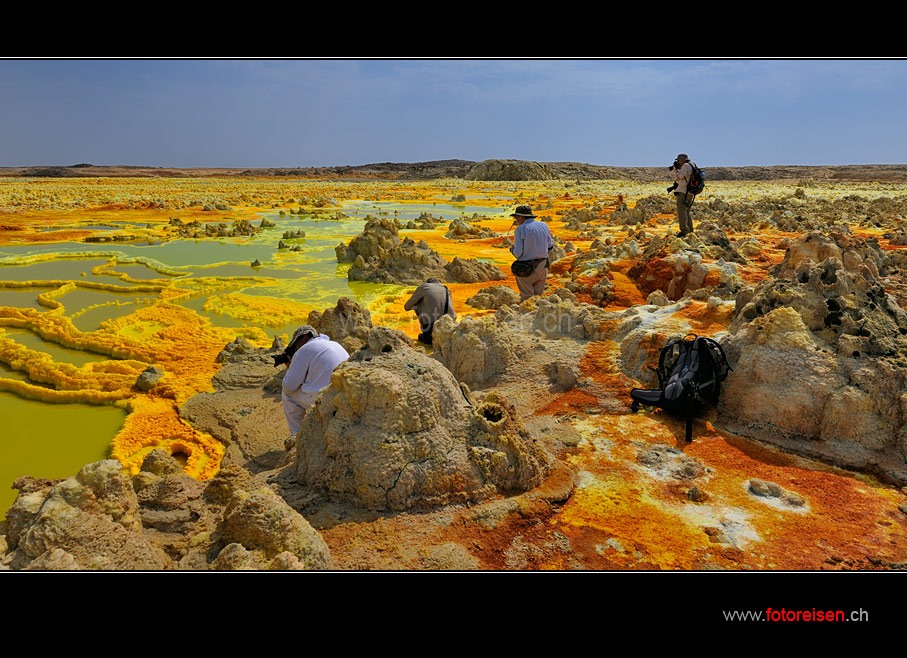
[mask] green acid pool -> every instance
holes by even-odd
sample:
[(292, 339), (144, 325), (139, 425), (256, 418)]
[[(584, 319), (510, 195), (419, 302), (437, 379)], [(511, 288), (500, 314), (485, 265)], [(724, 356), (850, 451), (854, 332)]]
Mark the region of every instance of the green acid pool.
[[(334, 247), (361, 233), (366, 215), (396, 217), (403, 224), (427, 211), (448, 221), (465, 214), (498, 215), (507, 211), (466, 204), (365, 202), (345, 202), (342, 216), (282, 215), (276, 212), (259, 213), (276, 225), (254, 236), (211, 239), (176, 239), (161, 243), (90, 244), (75, 242), (0, 246), (0, 306), (58, 313), (70, 318), (78, 332), (98, 331), (104, 321), (126, 315), (159, 299), (158, 292), (130, 290), (133, 286), (169, 283), (191, 291), (174, 302), (207, 318), (217, 327), (260, 326), (268, 336), (292, 333), (295, 324), (256, 323), (205, 308), (209, 297), (226, 291), (297, 302), (316, 308), (328, 308), (344, 295), (365, 306), (382, 297), (402, 293), (402, 287), (347, 281), (347, 266), (337, 264)], [(51, 479), (74, 475), (83, 465), (107, 457), (112, 438), (122, 426), (126, 412), (113, 405), (53, 404), (26, 399), (0, 391), (0, 519), (14, 500), (16, 492), (9, 488), (15, 478), (26, 475)], [(7, 327), (5, 336), (33, 350), (46, 352), (57, 362), (79, 366), (111, 357), (65, 347), (43, 339), (26, 329)], [(53, 296), (64, 308), (54, 310), (37, 303), (38, 295), (54, 290), (45, 286), (51, 281), (89, 284), (68, 288)], [(306, 237), (285, 240), (295, 250), (277, 248), (285, 231), (305, 231)], [(0, 378), (27, 380), (27, 375), (0, 364)], [(116, 259), (115, 265), (92, 274), (92, 269)], [(206, 288), (212, 281), (227, 288), (211, 291)], [(105, 290), (96, 284), (115, 286), (117, 290)], [(29, 281), (36, 286), (15, 287)], [(251, 267), (254, 260), (260, 261), (261, 267)], [(2, 281), (19, 283), (4, 287)]]
[[(108, 458), (111, 439), (121, 427), (126, 415), (125, 411), (114, 406), (98, 406), (83, 404), (49, 404), (20, 398), (8, 393), (0, 392), (0, 414), (3, 418), (0, 440), (2, 455), (0, 462), (0, 504), (3, 516), (14, 501), (17, 493), (10, 487), (16, 478), (26, 475), (42, 478), (62, 478), (75, 475), (84, 464)], [(10, 375), (8, 369), (0, 375)]]

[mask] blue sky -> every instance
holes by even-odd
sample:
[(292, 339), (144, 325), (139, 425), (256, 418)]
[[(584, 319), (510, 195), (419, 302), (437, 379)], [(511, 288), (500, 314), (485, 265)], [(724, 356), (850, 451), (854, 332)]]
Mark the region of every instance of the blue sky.
[(700, 166), (907, 163), (907, 61), (660, 60), (300, 60), (122, 61), (0, 60), (0, 166), (90, 163), (188, 167), (289, 167), (460, 159), (514, 158), (624, 166), (667, 166), (678, 152), (688, 152)]

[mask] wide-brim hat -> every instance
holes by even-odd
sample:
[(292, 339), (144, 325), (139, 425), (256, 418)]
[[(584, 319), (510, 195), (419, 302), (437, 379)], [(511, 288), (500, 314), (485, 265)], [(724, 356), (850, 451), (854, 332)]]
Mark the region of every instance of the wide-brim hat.
[(511, 217), (517, 216), (533, 218), (538, 216), (532, 213), (531, 206), (527, 205), (522, 205), (517, 207), (515, 211), (511, 215)]
[(317, 336), (318, 332), (310, 325), (303, 325), (296, 330), (288, 344), (288, 346), (292, 346), (298, 339), (306, 335), (309, 335), (313, 337)]

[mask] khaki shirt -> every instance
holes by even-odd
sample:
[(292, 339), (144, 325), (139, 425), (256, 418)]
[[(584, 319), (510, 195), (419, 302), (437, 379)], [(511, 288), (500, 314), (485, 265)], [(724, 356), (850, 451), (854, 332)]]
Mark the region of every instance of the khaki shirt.
[(674, 192), (678, 194), (685, 194), (688, 188), (688, 184), (692, 175), (692, 167), (689, 161), (686, 161), (679, 170), (675, 170), (675, 178), (678, 184), (678, 188)]
[(420, 285), (409, 300), (404, 305), (405, 310), (415, 310), (420, 322), (420, 328), (423, 333), (429, 331), (437, 320), (445, 314), (445, 306), (447, 310), (447, 314), (456, 320), (456, 314), (454, 310), (450, 292), (442, 283), (427, 282)]

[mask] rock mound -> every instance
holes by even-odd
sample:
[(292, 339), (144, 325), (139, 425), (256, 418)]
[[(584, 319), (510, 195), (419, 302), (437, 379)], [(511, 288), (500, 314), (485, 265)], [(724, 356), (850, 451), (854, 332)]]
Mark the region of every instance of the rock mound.
[(510, 181), (537, 180), (550, 180), (556, 178), (550, 167), (546, 164), (532, 161), (491, 159), (476, 163), (469, 167), (465, 176), (465, 180)]
[(212, 379), (214, 391), (199, 393), (188, 400), (179, 408), (180, 416), (197, 430), (211, 434), (226, 447), (224, 463), (238, 464), (257, 470), (266, 467), (274, 467), (283, 453), (283, 442), (287, 434), (286, 423), (280, 403), (281, 382), (287, 370), (282, 367), (275, 367), (273, 357), (284, 350), (283, 342), (276, 340), (270, 349), (259, 349), (241, 338), (228, 344), (221, 354), (222, 367)]
[(481, 309), (497, 309), (504, 305), (520, 304), (520, 294), (508, 286), (499, 285), (480, 289), (477, 294), (467, 299), (466, 303), (474, 308)]
[[(448, 232), (443, 236), (448, 239), (481, 239), (499, 237), (501, 235), (484, 227), (468, 225), (462, 218), (456, 218), (450, 223)], [(474, 215), (474, 219), (478, 219), (478, 215)]]
[(636, 460), (638, 464), (662, 476), (682, 480), (693, 480), (705, 475), (705, 468), (699, 460), (684, 454), (677, 448), (661, 444), (651, 444), (638, 452)]
[(370, 312), (346, 297), (341, 297), (334, 308), (326, 308), (323, 312), (311, 311), (306, 321), (319, 332), (327, 335), (333, 340), (341, 344), (348, 353), (352, 353), (360, 348), (365, 343), (368, 333), (373, 327)]
[(397, 332), (380, 327), (370, 331), (367, 344), (335, 370), (330, 386), (321, 392), (298, 434), (295, 467), (299, 483), (338, 496), (365, 508), (395, 510), (480, 501), (496, 494), (530, 489), (538, 485), (550, 469), (550, 458), (538, 442), (525, 431), (508, 402), (496, 394), (487, 395), (481, 402), (474, 402), (449, 371), (432, 358), (410, 347), (411, 341)]
[(601, 340), (606, 334), (603, 323), (614, 315), (596, 306), (586, 303), (576, 303), (572, 300), (558, 295), (552, 295), (545, 297), (533, 297), (522, 303), (518, 310), (511, 307), (503, 307), (497, 311), (494, 317), (512, 327), (530, 331), (538, 336), (548, 339), (567, 337), (582, 340)]
[(811, 234), (793, 243), (776, 272), (779, 277), (738, 293), (736, 313), (725, 348), (733, 368), (719, 402), (719, 422), (731, 431), (775, 443), (794, 451), (831, 460), (838, 465), (867, 469), (903, 483), (907, 480), (907, 345), (907, 315), (886, 292), (878, 277), (879, 262), (883, 262), (876, 244), (852, 236)]
[(800, 495), (785, 489), (776, 483), (755, 478), (753, 478), (747, 481), (746, 486), (747, 492), (758, 498), (782, 508), (803, 508), (806, 502)]
[(516, 362), (521, 348), (521, 338), (494, 316), (486, 316), (475, 318), (465, 317), (458, 323), (448, 316), (444, 316), (436, 322), (433, 333), (434, 355), (453, 375), (457, 380), (472, 386), (481, 386), (490, 383), (498, 376), (504, 373), (511, 364)]
[(170, 455), (158, 450), (151, 453), (134, 479), (125, 474), (117, 460), (106, 460), (84, 466), (76, 476), (57, 482), (24, 477), (15, 482), (19, 495), (7, 514), (6, 552), (0, 556), (0, 565), (13, 569), (97, 569), (138, 570), (266, 568), (319, 569), (330, 568), (330, 554), (322, 538), (304, 519), (262, 483), (244, 471), (225, 469), (208, 483), (193, 481)]
[(472, 283), (505, 279), (504, 274), (493, 264), (480, 262), (475, 259), (464, 259), (456, 258), (450, 264), (423, 241), (416, 243), (408, 237), (400, 241), (395, 223), (382, 218), (368, 220), (363, 232), (352, 240), (348, 246), (341, 244), (335, 249), (339, 262), (354, 262), (348, 273), (348, 279), (354, 280), (405, 285), (416, 285), (434, 277), (446, 282)]
[(353, 238), (347, 246), (342, 243), (335, 248), (338, 262), (354, 262), (359, 255), (365, 260), (372, 258), (382, 259), (386, 252), (398, 246), (401, 241), (399, 237), (398, 228), (394, 221), (383, 218), (374, 218), (369, 215), (362, 233)]
[(239, 545), (247, 551), (254, 551), (266, 556), (272, 556), (279, 564), (290, 565), (294, 569), (325, 569), (331, 566), (329, 550), (321, 536), (302, 516), (297, 513), (269, 488), (262, 487), (250, 492), (239, 490), (234, 493), (224, 513), (222, 528), (222, 542), (230, 542), (223, 550)]
[(475, 259), (463, 259), (456, 257), (449, 264), (445, 265), (446, 279), (449, 282), (464, 283), (475, 283), (488, 281), (501, 280), (506, 278), (498, 267), (490, 263), (481, 262)]
[(139, 376), (134, 386), (137, 389), (144, 392), (150, 391), (164, 375), (164, 370), (157, 366), (148, 366)]
[(419, 246), (411, 238), (407, 238), (389, 249), (380, 251), (380, 256), (373, 256), (367, 259), (358, 255), (348, 273), (349, 280), (368, 281), (378, 283), (392, 283), (404, 285), (417, 285), (432, 277), (447, 280), (445, 267), (447, 263), (439, 254), (426, 246)]

